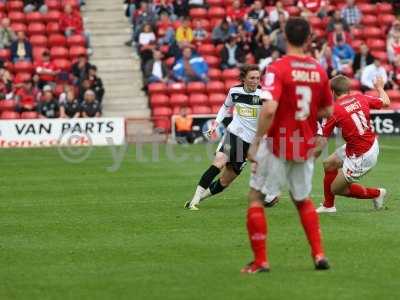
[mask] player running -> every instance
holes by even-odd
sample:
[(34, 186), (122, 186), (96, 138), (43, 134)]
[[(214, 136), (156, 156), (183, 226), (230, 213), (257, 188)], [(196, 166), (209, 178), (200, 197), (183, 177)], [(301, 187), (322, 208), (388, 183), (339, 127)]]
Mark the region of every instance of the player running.
[[(226, 99), (219, 111), (213, 125), (207, 133), (210, 137), (229, 112), (233, 106), (236, 110), (231, 123), (227, 126), (227, 131), (217, 148), (214, 161), (201, 177), (192, 200), (185, 203), (185, 208), (192, 210), (198, 210), (198, 205), (201, 200), (221, 192), (232, 183), (240, 173), (246, 162), (247, 153), (249, 146), (255, 135), (258, 115), (262, 105), (261, 98), (260, 80), (261, 74), (257, 65), (245, 65), (241, 68), (240, 75), (240, 79), (242, 84), (232, 87), (229, 91)], [(221, 177), (213, 182), (214, 178), (222, 171)]]
[(324, 178), (324, 202), (317, 210), (318, 213), (335, 213), (336, 209), (334, 205), (335, 195), (339, 195), (359, 199), (372, 199), (375, 208), (378, 209), (382, 208), (386, 192), (384, 188), (367, 188), (357, 183), (361, 177), (371, 170), (376, 165), (379, 152), (379, 147), (377, 139), (371, 128), (370, 119), (370, 109), (379, 109), (390, 105), (390, 100), (384, 89), (384, 82), (382, 78), (377, 78), (375, 82), (375, 87), (379, 94), (379, 98), (360, 94), (350, 95), (350, 79), (340, 74), (331, 80), (331, 87), (336, 100), (333, 117), (329, 118), (323, 128), (323, 145), (326, 145), (327, 139), (332, 133), (335, 127), (340, 128), (346, 144), (340, 147), (330, 156), (323, 162), (325, 175)]
[(249, 150), (248, 159), (253, 162), (253, 173), (250, 180), (249, 204), (247, 214), (247, 230), (254, 258), (252, 262), (240, 270), (244, 273), (255, 273), (269, 271), (269, 262), (266, 249), (267, 223), (263, 205), (265, 195), (279, 195), (282, 188), (287, 182), (291, 197), (298, 211), (300, 219), (311, 248), (311, 253), (316, 269), (328, 269), (329, 265), (324, 253), (320, 231), (319, 219), (309, 195), (311, 191), (314, 163), (313, 151), (315, 146), (314, 142), (317, 131), (317, 119), (330, 116), (332, 112), (332, 97), (326, 72), (315, 60), (305, 54), (304, 48), (310, 38), (310, 26), (304, 18), (290, 18), (285, 27), (285, 33), (287, 41), (287, 54), (270, 65), (267, 70), (263, 87), (263, 97), (273, 99), (264, 103), (259, 118), (256, 136)]

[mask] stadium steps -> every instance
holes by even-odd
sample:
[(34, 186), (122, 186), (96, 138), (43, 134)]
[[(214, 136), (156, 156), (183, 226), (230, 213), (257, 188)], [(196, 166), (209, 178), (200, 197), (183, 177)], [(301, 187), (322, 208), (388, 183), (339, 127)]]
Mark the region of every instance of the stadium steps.
[(124, 43), (129, 39), (130, 33), (130, 26), (125, 16), (122, 1), (96, 0), (88, 0), (86, 5), (85, 18), (85, 26), (91, 34), (91, 41), (94, 53), (90, 61), (97, 66), (99, 74), (103, 80), (105, 86), (106, 92), (103, 102), (103, 111), (105, 117), (123, 117), (127, 118), (127, 129), (128, 141), (133, 141), (138, 140), (138, 136), (142, 136), (142, 140), (148, 140), (152, 143), (155, 138), (159, 139), (162, 137), (146, 137), (153, 134), (153, 123), (149, 120), (151, 115), (148, 106), (148, 100), (145, 94), (141, 91), (142, 83), (139, 61), (134, 59), (132, 53), (132, 48), (124, 46)]

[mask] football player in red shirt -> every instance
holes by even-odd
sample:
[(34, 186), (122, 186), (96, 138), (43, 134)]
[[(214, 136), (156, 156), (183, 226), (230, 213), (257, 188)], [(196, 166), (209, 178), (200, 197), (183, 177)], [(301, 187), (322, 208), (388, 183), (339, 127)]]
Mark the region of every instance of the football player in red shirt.
[(242, 269), (242, 273), (255, 273), (269, 271), (269, 265), (266, 248), (267, 224), (263, 206), (263, 202), (266, 195), (278, 196), (282, 187), (287, 183), (289, 187), (291, 197), (298, 211), (302, 225), (311, 247), (311, 254), (316, 269), (321, 270), (329, 269), (329, 265), (323, 250), (318, 215), (310, 198), (314, 161), (315, 138), (317, 133), (317, 119), (330, 116), (332, 112), (332, 95), (330, 90), (328, 77), (325, 71), (315, 59), (306, 55), (304, 51), (310, 39), (310, 26), (304, 18), (290, 18), (285, 27), (285, 33), (288, 45), (288, 51), (286, 55), (272, 63), (267, 69), (263, 86), (263, 98), (273, 100), (264, 102), (259, 118), (256, 136), (249, 150), (248, 157), (253, 163), (253, 173), (250, 180), (249, 205), (247, 213), (247, 228), (251, 246), (254, 256), (254, 260)]
[[(332, 133), (335, 127), (340, 128), (346, 144), (339, 148), (329, 157), (324, 162), (324, 169), (325, 173), (324, 180), (324, 202), (317, 210), (318, 213), (335, 213), (336, 209), (334, 205), (335, 195), (340, 195), (360, 199), (372, 199), (376, 209), (382, 208), (386, 190), (382, 188), (368, 188), (356, 183), (360, 178), (376, 165), (379, 152), (378, 142), (376, 136), (373, 132), (370, 123), (370, 109), (378, 109), (389, 106), (390, 100), (384, 90), (384, 82), (382, 78), (378, 77), (375, 82), (375, 87), (379, 94), (379, 98), (360, 94), (350, 95), (350, 81), (346, 76), (340, 75), (331, 80), (331, 87), (336, 99), (333, 116), (329, 118), (323, 128), (323, 140), (322, 145), (327, 144), (327, 139)], [(316, 151), (321, 151), (321, 148)]]

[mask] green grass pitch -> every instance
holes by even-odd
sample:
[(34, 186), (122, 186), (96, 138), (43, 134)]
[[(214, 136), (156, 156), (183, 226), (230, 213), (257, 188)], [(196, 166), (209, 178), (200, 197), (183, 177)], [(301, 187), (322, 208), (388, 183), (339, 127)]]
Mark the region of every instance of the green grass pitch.
[[(0, 195), (0, 299), (245, 299), (333, 299), (400, 299), (400, 220), (399, 183), (400, 139), (382, 138), (379, 165), (361, 181), (367, 185), (387, 187), (389, 194), (386, 210), (375, 212), (370, 201), (339, 198), (337, 202), (338, 213), (334, 215), (322, 215), (321, 221), (326, 251), (333, 268), (327, 272), (314, 272), (308, 246), (298, 220), (297, 214), (286, 193), (278, 206), (267, 210), (269, 221), (269, 248), (272, 273), (249, 276), (239, 274), (240, 268), (251, 259), (245, 224), (249, 172), (248, 168), (228, 191), (202, 204), (199, 212), (184, 211), (182, 204), (191, 197), (200, 176), (210, 162), (205, 153), (205, 145), (169, 148), (163, 145), (151, 152), (149, 146), (142, 148), (131, 145), (125, 154), (121, 149), (95, 148), (84, 162), (75, 164), (62, 159), (57, 149), (1, 150)], [(313, 198), (317, 206), (322, 199), (322, 166), (318, 160), (314, 177)], [(174, 155), (180, 157), (180, 162), (169, 159)], [(123, 161), (120, 166), (114, 160), (122, 157)], [(156, 162), (144, 162), (153, 156)]]

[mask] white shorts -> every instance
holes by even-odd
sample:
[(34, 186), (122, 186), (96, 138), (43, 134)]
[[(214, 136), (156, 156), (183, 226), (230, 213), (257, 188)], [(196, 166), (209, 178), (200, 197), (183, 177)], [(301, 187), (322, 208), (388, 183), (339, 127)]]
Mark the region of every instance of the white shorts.
[(287, 161), (283, 159), (280, 159), (274, 155), (268, 150), (266, 142), (264, 140), (260, 145), (256, 156), (257, 164), (257, 168), (256, 173), (251, 175), (250, 180), (250, 187), (266, 195), (266, 200), (269, 201), (280, 195), (282, 188), (287, 184), (292, 197), (297, 201), (301, 201), (307, 198), (311, 192), (312, 188), (312, 181), (314, 166), (314, 158), (311, 158), (304, 162)]
[(349, 157), (346, 154), (346, 144), (338, 148), (335, 152), (338, 157), (343, 161), (343, 165), (342, 169), (345, 179), (349, 182), (354, 182), (359, 181), (361, 177), (367, 173), (376, 165), (379, 153), (379, 145), (377, 139), (375, 139), (374, 143), (368, 151), (360, 156), (356, 157), (357, 156)]

